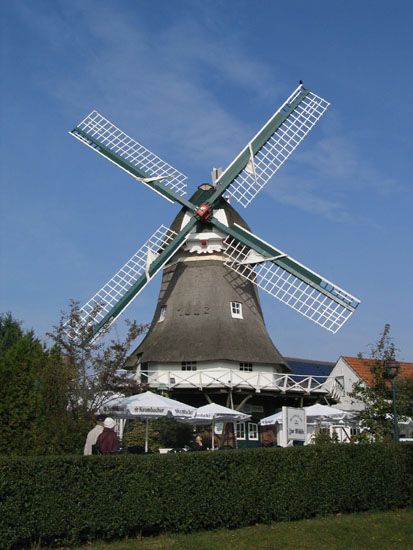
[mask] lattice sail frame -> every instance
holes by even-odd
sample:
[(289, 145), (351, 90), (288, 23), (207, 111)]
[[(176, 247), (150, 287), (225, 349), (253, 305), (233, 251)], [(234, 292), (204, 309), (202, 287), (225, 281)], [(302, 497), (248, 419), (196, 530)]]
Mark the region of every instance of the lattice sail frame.
[[(254, 198), (275, 174), (310, 131), (329, 107), (330, 103), (310, 91), (301, 102), (272, 135), (257, 153), (251, 157), (247, 165), (238, 175), (227, 189), (228, 194), (246, 208)], [(273, 118), (284, 111), (289, 104), (293, 102), (297, 94), (295, 91), (272, 117)]]
[(348, 303), (349, 309), (330, 298), (306, 282), (271, 261), (265, 261), (257, 264), (241, 263), (248, 260), (251, 249), (229, 235), (224, 242), (226, 246), (224, 253), (227, 258), (224, 264), (266, 292), (317, 324), (333, 333), (338, 331), (354, 312), (360, 301), (350, 294), (319, 275), (313, 272), (318, 277), (322, 279), (321, 287), (334, 294), (342, 301)]
[[(98, 145), (76, 130), (79, 129), (101, 143), (105, 148), (119, 156), (134, 167), (143, 172), (148, 178), (162, 179), (162, 183), (181, 196), (186, 194), (186, 176), (129, 136), (98, 112), (94, 110), (79, 123), (70, 133), (75, 137), (98, 153), (102, 154)], [(118, 166), (126, 171), (128, 170), (115, 163)], [(106, 155), (102, 155), (109, 159)]]
[[(103, 320), (106, 315), (110, 313), (116, 304), (121, 300), (137, 281), (141, 276), (148, 273), (148, 257), (150, 262), (153, 261), (154, 255), (158, 256), (171, 242), (177, 234), (162, 224), (153, 234), (122, 267), (80, 310), (78, 327), (67, 327), (67, 333), (72, 337), (77, 337), (82, 338), (84, 331), (96, 325)], [(137, 293), (127, 305), (112, 318), (108, 324), (109, 327), (122, 312), (136, 297), (156, 274), (155, 272), (151, 277), (146, 275), (146, 281)]]

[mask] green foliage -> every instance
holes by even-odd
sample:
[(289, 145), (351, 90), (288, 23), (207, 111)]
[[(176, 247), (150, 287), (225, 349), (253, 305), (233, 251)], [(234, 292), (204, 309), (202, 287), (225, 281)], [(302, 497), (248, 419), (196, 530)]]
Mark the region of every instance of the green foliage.
[(6, 547), (20, 546), (29, 547), (30, 543), (55, 544), (72, 544), (99, 538), (107, 539), (142, 533), (173, 532), (226, 527), (233, 528), (263, 522), (300, 519), (325, 514), (398, 508), (413, 505), (413, 445), (339, 445), (296, 447), (285, 449), (249, 449), (228, 453), (186, 453), (175, 455), (70, 457), (0, 458), (0, 496), (1, 508), (0, 539)]
[(23, 331), (21, 327), (21, 323), (13, 318), (10, 312), (0, 315), (0, 357), (18, 340), (23, 336)]
[(320, 426), (316, 431), (313, 438), (313, 444), (318, 445), (325, 445), (338, 444), (339, 442), (338, 436), (336, 432), (333, 432), (331, 436), (329, 428), (324, 427)]
[(6, 330), (6, 334), (2, 334), (0, 338), (4, 344), (3, 351), (0, 356), (0, 416), (2, 428), (0, 432), (0, 450), (4, 453), (16, 453), (27, 454), (33, 447), (33, 429), (37, 418), (39, 402), (39, 390), (41, 383), (43, 370), (47, 361), (47, 355), (41, 343), (34, 336), (32, 332), (15, 331), (11, 339), (9, 329), (3, 326)]
[(158, 419), (157, 424), (160, 436), (160, 446), (168, 448), (181, 448), (190, 444), (193, 439), (193, 431), (191, 426), (176, 422), (175, 420), (166, 417)]
[[(75, 323), (79, 314), (78, 305), (72, 302), (69, 314), (61, 318), (58, 325), (49, 336), (54, 344), (49, 349), (35, 337), (33, 331), (23, 331), (20, 322), (14, 319), (10, 313), (0, 315), (0, 420), (2, 427), (0, 434), (0, 454), (57, 454), (82, 452), (86, 435), (94, 423), (94, 414), (110, 391), (118, 391), (120, 381), (116, 371), (124, 367), (132, 344), (139, 334), (145, 330), (145, 326), (130, 322), (125, 340), (112, 340), (108, 343), (85, 346), (68, 338), (65, 322)], [(126, 393), (141, 391), (140, 384), (122, 383), (121, 392)]]
[[(365, 431), (356, 436), (357, 441), (364, 441), (373, 438), (377, 441), (390, 441), (393, 436), (393, 417), (391, 382), (392, 377), (391, 368), (396, 362), (396, 348), (390, 335), (390, 325), (386, 324), (381, 335), (375, 345), (371, 346), (369, 360), (373, 361), (370, 369), (373, 376), (373, 383), (369, 385), (360, 382), (354, 386), (350, 396), (363, 404), (364, 408), (359, 415), (359, 420)], [(412, 412), (413, 402), (413, 391), (412, 381), (406, 381), (400, 382), (396, 380), (397, 390), (396, 408), (398, 417), (402, 418)], [(359, 359), (364, 359), (361, 353)]]
[(387, 511), (332, 515), (289, 522), (279, 522), (268, 524), (261, 524), (235, 529), (204, 530), (191, 533), (171, 533), (159, 535), (155, 537), (142, 537), (124, 538), (119, 541), (89, 543), (86, 548), (80, 546), (79, 550), (208, 550), (214, 549), (225, 550), (250, 550), (256, 548), (267, 550), (278, 550), (283, 548), (287, 550), (342, 550), (355, 549), (360, 550), (407, 549), (412, 547), (413, 534), (411, 527), (413, 523), (413, 509), (398, 509)]
[[(161, 418), (157, 420), (149, 421), (148, 426), (148, 447), (150, 452), (156, 452), (161, 448), (181, 448), (189, 444), (193, 438), (192, 429), (190, 426), (179, 423), (172, 419), (168, 418)], [(126, 427), (123, 438), (122, 445), (124, 448), (136, 446), (144, 447), (145, 441), (146, 422), (142, 421), (128, 421)]]
[(2, 427), (0, 434), (0, 453), (13, 455), (67, 453), (81, 447), (87, 426), (79, 424), (68, 409), (68, 390), (70, 382), (70, 374), (58, 349), (47, 350), (41, 342), (35, 338), (32, 331), (23, 331), (17, 321), (8, 314), (0, 317), (0, 340), (1, 344), (0, 363), (0, 420)]
[(109, 340), (102, 338), (95, 342), (86, 343), (70, 336), (71, 328), (75, 329), (86, 337), (84, 326), (80, 320), (80, 308), (77, 302), (71, 301), (68, 314), (62, 314), (57, 326), (48, 335), (63, 357), (66, 367), (71, 373), (70, 378), (71, 382), (68, 396), (70, 409), (92, 422), (95, 413), (107, 398), (108, 392), (118, 392), (120, 383), (122, 393), (131, 394), (142, 391), (142, 385), (133, 380), (128, 383), (119, 379), (117, 371), (125, 368), (130, 353), (131, 347), (138, 336), (146, 330), (147, 326), (126, 320), (127, 330), (126, 336), (123, 341), (119, 338)]

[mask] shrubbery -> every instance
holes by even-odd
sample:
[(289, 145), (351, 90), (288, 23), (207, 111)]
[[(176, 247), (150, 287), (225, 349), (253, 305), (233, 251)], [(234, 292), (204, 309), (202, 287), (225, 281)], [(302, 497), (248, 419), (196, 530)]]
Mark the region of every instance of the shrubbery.
[(4, 547), (28, 547), (32, 541), (44, 544), (71, 544), (92, 539), (120, 537), (134, 534), (244, 526), (253, 523), (304, 518), (320, 514), (388, 509), (412, 505), (413, 445), (332, 445), (279, 449), (250, 449), (221, 453), (185, 453), (180, 455), (69, 457), (1, 457), (0, 465), (0, 540)]

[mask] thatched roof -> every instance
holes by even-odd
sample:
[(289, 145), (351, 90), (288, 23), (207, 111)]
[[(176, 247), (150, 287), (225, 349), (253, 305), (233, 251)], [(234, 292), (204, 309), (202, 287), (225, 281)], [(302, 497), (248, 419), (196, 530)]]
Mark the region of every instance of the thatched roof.
[[(164, 270), (158, 302), (150, 330), (142, 342), (132, 355), (131, 360), (139, 357), (141, 362), (159, 362), (174, 363), (184, 361), (230, 361), (272, 364), (283, 370), (289, 370), (285, 361), (271, 341), (265, 326), (256, 287), (251, 283), (224, 265), (222, 253), (210, 255), (196, 255), (181, 250)], [(222, 198), (220, 208), (224, 209), (229, 225), (235, 222), (247, 228), (246, 224), (235, 210)], [(242, 304), (243, 319), (232, 318), (230, 302), (238, 302)], [(184, 208), (175, 219), (171, 226), (175, 230), (179, 231), (185, 213)], [(159, 322), (161, 308), (165, 308), (165, 318)], [(205, 225), (197, 229), (204, 231)]]

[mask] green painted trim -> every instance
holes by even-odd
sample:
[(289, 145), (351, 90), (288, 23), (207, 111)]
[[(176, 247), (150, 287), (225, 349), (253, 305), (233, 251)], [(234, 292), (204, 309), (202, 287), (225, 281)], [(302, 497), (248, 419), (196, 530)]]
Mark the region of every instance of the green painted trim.
[[(354, 312), (355, 308), (322, 286), (321, 287), (322, 279), (317, 276), (290, 258), (283, 257), (278, 260), (271, 260), (271, 262), (279, 266), (309, 285), (324, 295), (328, 297), (348, 310)], [(214, 216), (210, 221), (218, 230), (231, 236), (266, 257), (270, 258), (283, 253), (271, 246), (263, 242), (249, 233), (242, 230), (241, 228), (232, 226), (228, 227), (219, 222)]]
[[(150, 175), (132, 165), (132, 164), (113, 152), (98, 140), (89, 135), (89, 134), (78, 127), (75, 127), (70, 133), (74, 135), (78, 134), (98, 147), (100, 153), (119, 166), (130, 173), (133, 176), (143, 179), (152, 177)], [(159, 181), (155, 181), (151, 182), (142, 182), (170, 200), (179, 203), (193, 211), (196, 207), (194, 205), (180, 195), (179, 195)]]
[[(256, 137), (251, 142), (251, 147), (254, 155), (261, 149), (268, 140), (278, 129), (281, 125), (290, 115), (309, 93), (309, 90), (303, 89), (291, 105), (287, 111), (279, 113), (271, 118)], [(208, 203), (212, 204), (220, 197), (239, 174), (246, 166), (250, 158), (249, 144), (227, 170), (223, 175), (223, 179), (219, 183), (214, 194), (209, 198)]]
[[(108, 322), (117, 317), (128, 304), (136, 295), (149, 281), (144, 273), (135, 283), (123, 297), (101, 321), (97, 325), (93, 327), (93, 331), (91, 335), (84, 343), (88, 343)], [(194, 215), (185, 226), (175, 237), (172, 241), (151, 264), (148, 271), (149, 279), (166, 263), (182, 244), (186, 236), (198, 221)]]

